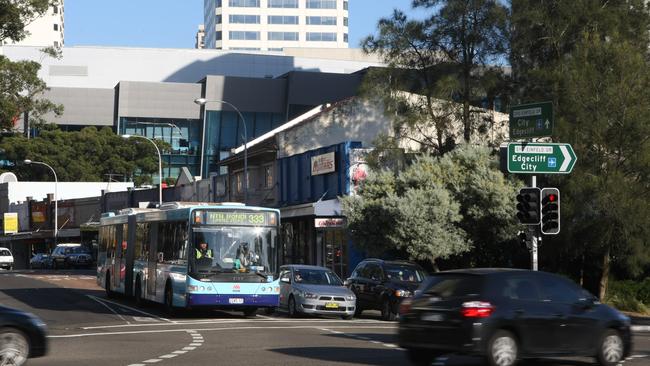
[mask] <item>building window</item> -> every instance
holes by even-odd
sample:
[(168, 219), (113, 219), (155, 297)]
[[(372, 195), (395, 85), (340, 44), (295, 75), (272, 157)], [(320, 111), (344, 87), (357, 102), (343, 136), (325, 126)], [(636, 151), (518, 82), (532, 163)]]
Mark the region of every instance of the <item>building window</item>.
[(59, 29), (59, 28), (58, 24), (54, 24), (53, 27), (54, 31), (58, 31)]
[[(244, 176), (243, 172), (238, 172), (240, 173), (236, 173), (235, 178), (235, 189), (237, 194), (239, 194), (243, 193), (244, 189), (243, 184), (244, 180)], [(250, 181), (250, 176), (248, 176), (248, 177)]]
[(343, 38), (345, 43), (348, 43), (348, 33), (344, 33)]
[(348, 19), (349, 18), (345, 17), (343, 19), (344, 26), (346, 26), (347, 28), (348, 24)]
[(222, 7), (222, 0), (216, 0), (216, 7), (218, 8)]
[(217, 41), (221, 41), (222, 39), (222, 31), (216, 31), (216, 39)]
[(230, 31), (229, 34), (229, 39), (232, 40), (260, 40), (260, 32), (248, 31)]
[(229, 0), (229, 6), (232, 7), (260, 7), (260, 0)]
[(314, 32), (308, 32), (307, 35), (307, 41), (318, 41), (329, 42), (333, 42), (337, 41), (337, 35), (336, 33)]
[(298, 16), (281, 16), (272, 15), (268, 16), (268, 24), (298, 24)]
[(336, 17), (328, 16), (307, 16), (306, 19), (306, 24), (309, 25), (336, 25), (337, 21)]
[(53, 13), (56, 14), (58, 13), (58, 6), (53, 6)]
[(54, 47), (57, 48), (59, 47), (59, 42), (58, 41), (54, 41)]
[(238, 15), (234, 14), (236, 15), (230, 15), (229, 17), (229, 21), (230, 23), (239, 24), (260, 24), (260, 16), (258, 15)]
[(274, 185), (273, 168), (272, 164), (271, 166), (268, 166), (264, 167), (265, 181), (264, 179), (265, 184), (265, 188), (272, 188)]
[(220, 14), (218, 15), (216, 15), (215, 19), (215, 23), (218, 24), (222, 24), (222, 15)]
[(336, 0), (307, 0), (306, 6), (307, 8), (316, 9), (336, 9)]
[(344, 1), (343, 4), (343, 8), (344, 10), (348, 10), (348, 1)]
[(271, 8), (298, 8), (298, 0), (268, 0), (268, 7)]
[(268, 40), (273, 41), (298, 41), (298, 32), (269, 32), (268, 35)]

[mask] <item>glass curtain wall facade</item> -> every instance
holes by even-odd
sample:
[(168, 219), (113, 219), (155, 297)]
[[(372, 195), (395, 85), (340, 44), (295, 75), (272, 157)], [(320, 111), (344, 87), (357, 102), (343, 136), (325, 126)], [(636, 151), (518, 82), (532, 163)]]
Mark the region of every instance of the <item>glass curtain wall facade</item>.
[[(163, 180), (167, 178), (178, 178), (182, 167), (187, 167), (194, 176), (199, 174), (201, 143), (201, 133), (202, 121), (197, 119), (174, 119), (122, 117), (120, 120), (119, 134), (141, 135), (148, 138), (161, 140), (167, 143), (171, 146), (171, 151), (161, 152), (163, 167)], [(155, 177), (153, 181), (158, 181)]]
[[(226, 171), (219, 171), (219, 161), (231, 155), (231, 150), (244, 144), (244, 128), (239, 116), (235, 111), (212, 111), (208, 110), (206, 113), (206, 132), (205, 139), (206, 146), (204, 158), (204, 172), (205, 178), (212, 174), (226, 174)], [(279, 126), (285, 122), (283, 114), (279, 113), (257, 112), (241, 112), (246, 124), (247, 142)]]

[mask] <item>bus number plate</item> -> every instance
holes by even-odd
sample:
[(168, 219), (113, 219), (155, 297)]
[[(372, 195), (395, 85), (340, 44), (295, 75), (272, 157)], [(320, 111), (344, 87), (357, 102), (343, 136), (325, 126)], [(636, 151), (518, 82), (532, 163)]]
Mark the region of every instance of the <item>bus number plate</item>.
[(244, 303), (244, 299), (242, 298), (230, 298), (229, 301), (230, 304), (242, 304)]

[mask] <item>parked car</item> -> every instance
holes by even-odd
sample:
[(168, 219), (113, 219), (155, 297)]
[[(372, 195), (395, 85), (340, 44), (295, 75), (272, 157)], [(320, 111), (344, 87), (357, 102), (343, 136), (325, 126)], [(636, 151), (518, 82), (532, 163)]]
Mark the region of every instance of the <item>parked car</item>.
[(66, 255), (66, 259), (65, 262), (67, 267), (81, 268), (82, 267), (92, 267), (93, 263), (92, 253), (88, 248), (81, 246), (72, 249), (70, 253)]
[(34, 315), (18, 310), (0, 306), (0, 365), (22, 365), (26, 362), (28, 358), (34, 358), (44, 356), (47, 350), (46, 326), (43, 321)]
[(30, 260), (30, 267), (33, 269), (41, 269), (50, 268), (51, 266), (51, 258), (49, 254), (45, 253), (36, 253)]
[(9, 270), (13, 270), (14, 260), (13, 256), (11, 252), (8, 248), (0, 247), (0, 268), (3, 268)]
[(66, 259), (68, 255), (72, 254), (75, 249), (81, 247), (81, 244), (77, 243), (61, 243), (63, 244), (58, 244), (54, 250), (51, 255), (52, 267), (53, 269), (64, 268), (68, 266)]
[(630, 354), (632, 346), (629, 318), (609, 306), (602, 304), (591, 294), (566, 278), (545, 272), (505, 269), (469, 269), (435, 273), (418, 290), (416, 295), (401, 305), (398, 337), (400, 346), (407, 349), (410, 360), (417, 365), (429, 365), (436, 356), (449, 353), (471, 354), (485, 357), (490, 365), (512, 366), (519, 360), (529, 358), (567, 356), (595, 356), (601, 365), (614, 366)]
[(346, 284), (355, 294), (357, 299), (355, 315), (359, 316), (364, 310), (376, 309), (381, 311), (382, 320), (394, 320), (398, 313), (398, 307), (403, 299), (411, 297), (413, 293), (426, 277), (426, 272), (416, 264), (404, 261), (388, 261), (377, 259), (366, 259), (359, 263), (348, 280), (346, 280)]
[(286, 310), (291, 317), (295, 317), (301, 314), (311, 314), (338, 315), (345, 319), (352, 319), (355, 309), (356, 297), (343, 283), (335, 273), (324, 267), (301, 265), (287, 265), (281, 267), (279, 276), (281, 285), (280, 292), (280, 309)]

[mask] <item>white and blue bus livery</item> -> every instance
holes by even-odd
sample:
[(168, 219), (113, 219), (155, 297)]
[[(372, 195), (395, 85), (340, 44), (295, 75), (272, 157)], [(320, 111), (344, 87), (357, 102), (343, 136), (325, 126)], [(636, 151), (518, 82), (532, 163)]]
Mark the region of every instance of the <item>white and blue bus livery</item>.
[(97, 283), (106, 289), (107, 295), (118, 293), (134, 297), (139, 304), (145, 300), (164, 304), (169, 313), (178, 308), (208, 307), (241, 310), (248, 316), (255, 314), (258, 308), (273, 308), (279, 305), (279, 281), (273, 276), (277, 269), (279, 250), (279, 211), (274, 209), (251, 207), (236, 203), (211, 204), (174, 202), (162, 204), (161, 208), (149, 209), (126, 209), (114, 214), (106, 214), (102, 217), (99, 232)]

